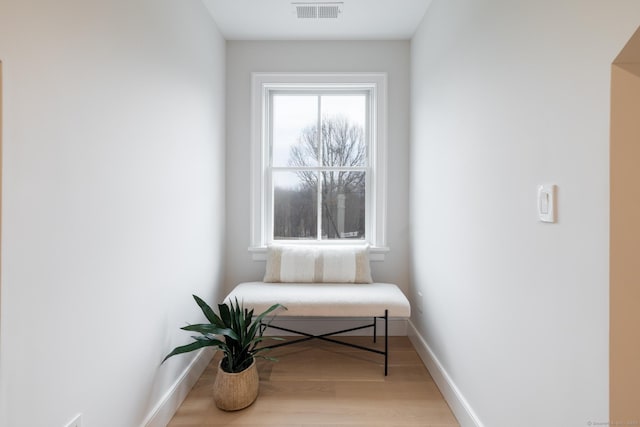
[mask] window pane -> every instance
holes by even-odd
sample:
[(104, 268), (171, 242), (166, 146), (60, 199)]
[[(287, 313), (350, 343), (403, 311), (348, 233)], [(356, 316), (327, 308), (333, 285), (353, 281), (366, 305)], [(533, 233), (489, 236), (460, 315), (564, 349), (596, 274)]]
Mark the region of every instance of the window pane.
[(273, 173), (274, 195), (274, 240), (299, 239), (317, 239), (317, 177), (316, 172), (280, 172)]
[(323, 166), (366, 166), (367, 149), (365, 129), (366, 119), (366, 95), (324, 95), (321, 100), (322, 116)]
[(277, 167), (296, 166), (317, 166), (317, 143), (318, 95), (277, 95), (272, 96), (273, 108), (272, 112), (273, 118), (272, 165)]
[(341, 171), (332, 171), (330, 172), (321, 172), (322, 178), (322, 239), (365, 239), (365, 172)]

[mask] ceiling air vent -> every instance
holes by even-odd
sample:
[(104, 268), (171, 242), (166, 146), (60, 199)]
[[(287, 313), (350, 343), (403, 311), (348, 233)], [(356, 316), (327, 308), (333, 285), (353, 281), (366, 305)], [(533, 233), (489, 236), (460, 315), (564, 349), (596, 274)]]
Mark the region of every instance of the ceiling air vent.
[(291, 4), (295, 7), (297, 18), (302, 19), (336, 19), (342, 11), (343, 2), (323, 2), (319, 3), (301, 2), (295, 2)]

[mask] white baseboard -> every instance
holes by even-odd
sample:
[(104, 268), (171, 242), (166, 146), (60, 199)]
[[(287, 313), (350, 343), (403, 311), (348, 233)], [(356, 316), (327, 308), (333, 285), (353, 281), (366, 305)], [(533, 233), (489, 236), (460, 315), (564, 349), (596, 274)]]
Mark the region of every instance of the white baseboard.
[(212, 347), (200, 349), (195, 357), (151, 411), (141, 425), (141, 427), (166, 427), (175, 413), (212, 359), (215, 353), (214, 349)]
[(408, 323), (408, 336), (431, 375), (457, 419), (461, 427), (485, 427), (460, 391), (433, 352), (427, 343), (417, 330), (410, 320)]
[[(306, 317), (276, 317), (271, 324), (315, 335), (341, 330), (349, 329), (355, 327), (372, 323), (372, 319), (364, 318), (328, 318)], [(388, 336), (407, 336), (407, 319), (401, 318), (390, 318), (388, 321)], [(363, 329), (340, 334), (344, 336), (365, 336), (372, 335), (373, 331), (370, 327), (369, 329)], [(274, 329), (267, 329), (264, 336), (286, 336), (299, 335)], [(384, 336), (384, 320), (378, 319), (376, 332), (377, 336)]]

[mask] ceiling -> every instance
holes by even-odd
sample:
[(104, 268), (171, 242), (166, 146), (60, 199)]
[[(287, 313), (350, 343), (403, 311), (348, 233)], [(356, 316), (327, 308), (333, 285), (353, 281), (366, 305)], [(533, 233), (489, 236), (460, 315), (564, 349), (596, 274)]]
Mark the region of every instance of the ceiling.
[[(432, 0), (328, 0), (324, 2), (315, 0), (203, 0), (226, 40), (394, 40), (411, 39)], [(327, 4), (336, 2), (343, 3), (339, 4), (340, 12), (337, 19), (329, 18), (297, 18), (295, 3)]]

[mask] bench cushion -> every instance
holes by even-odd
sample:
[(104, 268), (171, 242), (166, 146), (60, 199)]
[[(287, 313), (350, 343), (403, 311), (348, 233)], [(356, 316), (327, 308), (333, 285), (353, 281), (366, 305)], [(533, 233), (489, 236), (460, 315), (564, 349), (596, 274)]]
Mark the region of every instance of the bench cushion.
[(247, 308), (253, 308), (256, 314), (261, 313), (274, 304), (279, 303), (285, 306), (288, 310), (277, 310), (277, 316), (350, 317), (366, 317), (383, 316), (386, 309), (390, 317), (396, 317), (405, 318), (410, 316), (410, 307), (409, 302), (401, 290), (395, 284), (381, 283), (359, 284), (333, 283), (282, 283), (248, 282), (240, 284), (225, 298), (225, 302), (237, 299)]

